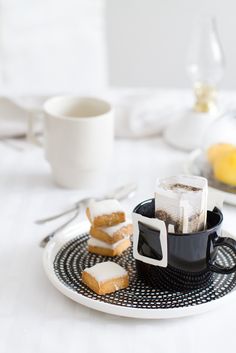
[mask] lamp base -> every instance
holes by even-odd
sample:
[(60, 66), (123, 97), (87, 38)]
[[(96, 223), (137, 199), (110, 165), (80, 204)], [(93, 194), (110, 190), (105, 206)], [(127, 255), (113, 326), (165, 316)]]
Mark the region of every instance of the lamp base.
[(202, 146), (204, 134), (212, 122), (219, 116), (219, 112), (209, 113), (210, 112), (203, 113), (194, 111), (190, 109), (185, 111), (174, 121), (168, 126), (164, 133), (164, 137), (167, 143), (168, 143), (174, 147), (184, 150), (189, 151), (193, 150)]

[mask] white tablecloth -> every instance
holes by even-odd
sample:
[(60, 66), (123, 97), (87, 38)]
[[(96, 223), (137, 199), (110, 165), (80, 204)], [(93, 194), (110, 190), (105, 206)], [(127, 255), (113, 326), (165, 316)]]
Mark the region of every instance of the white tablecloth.
[[(55, 353), (68, 353), (72, 352), (91, 353), (112, 352), (110, 353), (126, 352), (193, 353), (206, 352), (210, 353), (235, 352), (235, 340), (236, 300), (224, 305), (217, 310), (196, 316), (181, 319), (149, 321), (117, 317), (94, 311), (75, 303), (62, 295), (51, 285), (44, 272), (42, 265), (42, 249), (37, 246), (41, 237), (56, 225), (38, 226), (33, 223), (34, 219), (65, 209), (86, 193), (58, 188), (52, 181), (49, 167), (43, 156), (43, 151), (39, 148), (31, 148), (21, 153), (0, 143), (0, 202), (1, 207), (0, 218), (1, 229), (0, 248), (0, 353)], [(107, 187), (112, 187), (131, 181), (137, 182), (139, 189), (134, 198), (125, 202), (126, 209), (130, 211), (139, 201), (152, 196), (156, 177), (176, 174), (181, 172), (187, 154), (171, 149), (159, 138), (141, 140), (117, 140), (115, 146), (115, 156)], [(225, 223), (227, 228), (232, 231), (236, 208), (225, 206)]]

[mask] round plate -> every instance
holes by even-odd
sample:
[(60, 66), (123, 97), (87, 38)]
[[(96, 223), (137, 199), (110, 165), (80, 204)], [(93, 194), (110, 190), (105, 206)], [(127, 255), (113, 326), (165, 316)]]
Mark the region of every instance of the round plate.
[[(68, 297), (77, 302), (90, 308), (116, 315), (129, 317), (150, 319), (173, 318), (191, 315), (201, 313), (210, 310), (233, 297), (235, 293), (236, 279), (236, 274), (226, 275), (214, 274), (212, 282), (207, 288), (185, 292), (184, 293), (163, 291), (151, 288), (138, 279), (136, 273), (135, 262), (133, 258), (131, 249), (126, 250), (122, 255), (114, 258), (91, 254), (87, 251), (87, 245), (89, 224), (86, 221), (69, 228), (50, 241), (44, 251), (43, 261), (45, 270), (48, 277), (55, 287)], [(114, 293), (101, 296), (93, 292), (82, 283), (81, 278), (81, 273), (84, 268), (92, 266), (97, 263), (110, 260), (116, 262), (125, 268), (129, 272), (130, 284), (128, 288), (118, 291)], [(235, 256), (231, 250), (226, 248), (219, 251), (217, 261), (224, 266), (231, 266), (236, 261)]]
[(213, 178), (211, 176), (209, 172), (209, 171), (205, 165), (206, 163), (204, 160), (202, 151), (199, 149), (197, 149), (190, 154), (186, 164), (185, 167), (185, 172), (193, 175), (206, 177), (208, 180), (209, 188), (213, 190), (213, 191), (217, 191), (218, 195), (227, 203), (236, 206), (236, 188), (234, 187), (230, 187), (222, 183), (218, 182)]

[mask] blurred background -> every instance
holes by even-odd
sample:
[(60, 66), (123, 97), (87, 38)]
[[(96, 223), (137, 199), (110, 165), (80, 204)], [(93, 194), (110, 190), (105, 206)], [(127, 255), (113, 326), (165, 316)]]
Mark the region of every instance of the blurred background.
[(106, 4), (107, 9), (106, 13), (109, 73), (110, 83), (114, 85), (174, 87), (179, 88), (185, 88), (190, 86), (185, 69), (187, 52), (196, 20), (208, 16), (212, 16), (216, 18), (218, 30), (226, 59), (227, 69), (221, 86), (227, 89), (236, 89), (235, 79), (236, 75), (236, 50), (232, 34), (236, 28), (234, 14), (236, 5), (234, 0), (223, 1), (219, 0), (136, 0), (109, 0)]
[(221, 86), (226, 89), (236, 89), (236, 68), (234, 64), (236, 60), (236, 48), (234, 44), (232, 34), (235, 29), (235, 1), (231, 0), (224, 1), (220, 0), (164, 0), (20, 0), (0, 0), (0, 88), (2, 94), (53, 94), (63, 92), (81, 92), (100, 89), (108, 86), (137, 87), (168, 87), (185, 88), (190, 86), (185, 67), (186, 55), (195, 19), (207, 14), (215, 16), (227, 63), (227, 68)]

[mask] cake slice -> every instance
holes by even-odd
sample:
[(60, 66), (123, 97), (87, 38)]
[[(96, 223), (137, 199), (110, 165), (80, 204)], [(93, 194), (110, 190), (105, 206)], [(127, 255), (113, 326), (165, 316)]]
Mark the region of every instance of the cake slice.
[(113, 244), (119, 241), (132, 235), (133, 231), (132, 225), (130, 221), (126, 221), (110, 227), (97, 227), (91, 226), (90, 230), (90, 234), (91, 236), (109, 244)]
[(82, 279), (83, 283), (89, 287), (93, 291), (99, 295), (102, 295), (114, 292), (121, 289), (128, 287), (129, 283), (129, 279), (127, 271), (119, 265), (115, 263), (109, 261), (107, 262), (100, 263), (85, 269), (82, 273)]
[(89, 206), (86, 210), (86, 213), (89, 220), (93, 227), (105, 227), (112, 226), (125, 221), (125, 213), (122, 208), (120, 204), (117, 200), (113, 199), (106, 199), (108, 200), (98, 201), (92, 201)]
[(91, 237), (88, 241), (88, 250), (89, 252), (105, 256), (110, 256), (112, 257), (120, 255), (128, 248), (130, 247), (131, 243), (129, 239), (129, 237), (122, 239), (115, 243), (111, 244), (107, 243), (95, 238)]

